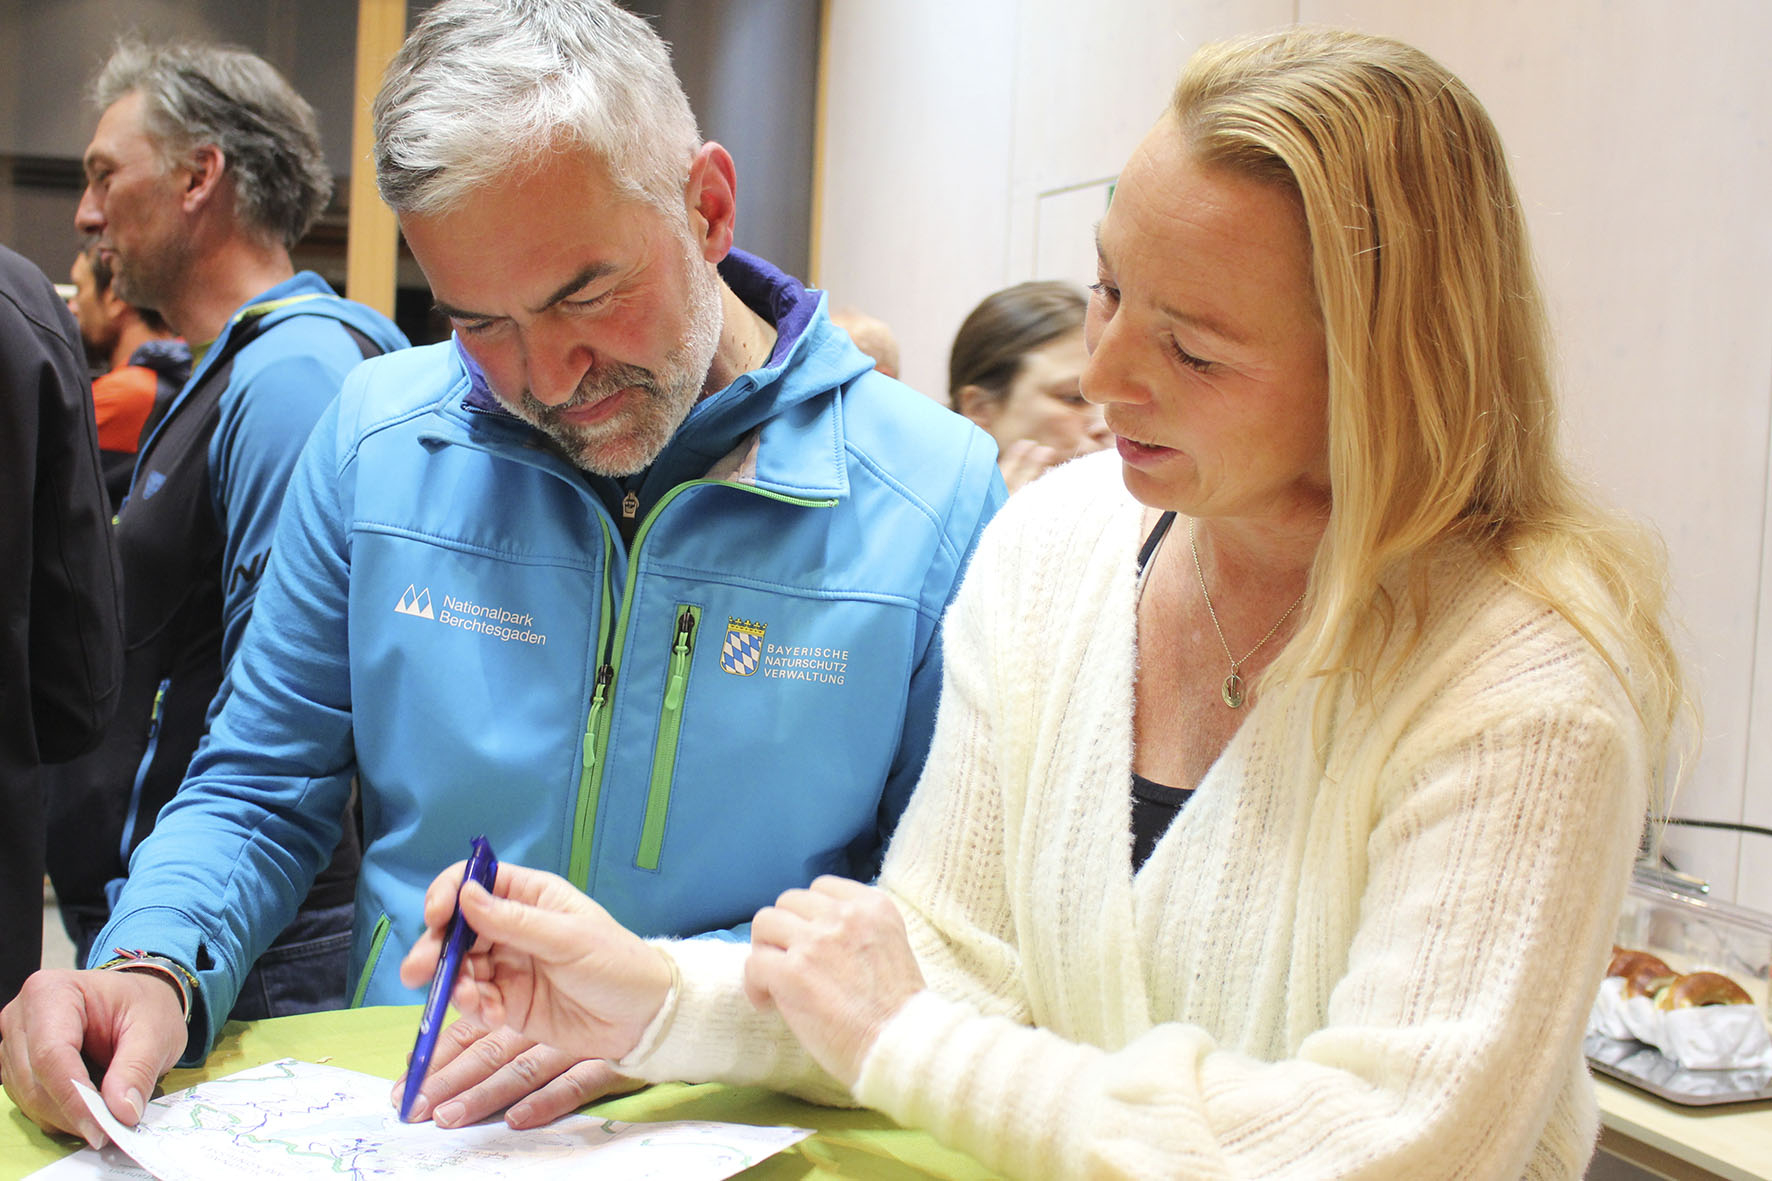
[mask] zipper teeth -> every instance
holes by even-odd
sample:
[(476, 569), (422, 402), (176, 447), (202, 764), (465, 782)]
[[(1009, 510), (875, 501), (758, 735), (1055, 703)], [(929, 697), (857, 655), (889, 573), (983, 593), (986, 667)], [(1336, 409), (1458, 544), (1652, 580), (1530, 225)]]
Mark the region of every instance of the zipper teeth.
[(593, 698), (585, 729), (572, 826), (572, 835), (567, 852), (567, 878), (585, 892), (589, 893), (596, 814), (600, 792), (601, 775), (598, 766), (598, 743), (604, 736), (601, 720), (602, 709), (615, 670), (609, 659), (613, 638), (609, 630), (611, 607), (608, 571), (613, 549), (608, 523), (603, 523), (603, 576), (601, 580), (602, 609), (599, 613), (597, 651), (598, 665), (594, 677)]
[[(779, 502), (806, 507), (831, 507), (839, 503), (836, 498), (818, 499), (800, 498), (733, 481), (702, 479), (683, 482), (668, 490), (640, 521), (628, 552), (628, 562), (616, 624), (605, 666), (610, 669), (610, 708), (594, 726), (587, 720), (586, 742), (593, 741), (591, 730), (596, 729), (598, 739), (605, 739), (612, 711), (613, 683), (622, 667), (633, 595), (639, 563), (639, 554), (654, 522), (668, 505), (689, 489), (700, 486), (724, 486)], [(583, 892), (592, 893), (595, 864), (596, 813), (600, 807), (600, 784), (607, 765), (606, 742), (594, 759), (594, 765), (583, 769), (578, 793), (579, 809), (575, 825), (575, 835), (569, 855), (569, 877)], [(610, 603), (607, 572), (612, 548), (608, 524), (604, 524), (605, 564), (603, 619), (606, 623), (614, 605)]]
[(651, 528), (665, 508), (684, 492), (699, 486), (718, 486), (727, 487), (780, 502), (808, 507), (830, 507), (837, 503), (837, 499), (817, 500), (793, 497), (733, 481), (703, 479), (684, 482), (670, 489), (650, 509), (637, 527), (629, 553), (628, 569), (624, 581), (620, 610), (614, 637), (614, 653), (610, 662), (619, 672), (625, 652), (626, 634), (638, 566), (638, 557)]
[(600, 787), (597, 771), (599, 756), (597, 744), (602, 729), (601, 722), (607, 698), (607, 688), (613, 677), (610, 665), (599, 665), (585, 737), (573, 838), (569, 861), (569, 879), (588, 892), (591, 841), (594, 834), (595, 818)]
[(687, 690), (687, 682), (699, 625), (699, 608), (679, 603), (665, 695), (660, 712), (660, 719), (642, 823), (641, 840), (634, 861), (638, 868), (653, 871), (658, 868), (664, 828), (674, 785), (674, 772)]

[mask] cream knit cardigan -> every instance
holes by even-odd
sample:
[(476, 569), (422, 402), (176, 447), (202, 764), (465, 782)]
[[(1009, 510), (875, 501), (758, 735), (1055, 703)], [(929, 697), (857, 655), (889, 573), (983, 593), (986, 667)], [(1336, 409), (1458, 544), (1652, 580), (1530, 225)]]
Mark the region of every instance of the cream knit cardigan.
[(1245, 722), (1136, 877), (1130, 872), (1129, 801), (1136, 636), (1134, 566), (1142, 516), (1109, 454), (1065, 465), (1014, 498), (991, 526), (944, 628), (945, 682), (932, 753), (880, 876), (906, 917), (928, 985), (883, 1027), (852, 1097), (810, 1061), (775, 1015), (755, 1012), (742, 996), (743, 946), (699, 941), (668, 944), (684, 975), (673, 1006), (623, 1069), (644, 1078), (760, 1082), (828, 1102), (862, 1102), (1016, 1177), (1572, 1178), (1581, 1176), (1597, 1135), (1597, 1112), (1580, 1045), (1639, 831), (1648, 780), (1641, 726), (1617, 680), (1570, 625), (1463, 554), (1438, 562), (1424, 636), (1374, 709), (1337, 703), (1322, 764), (1312, 750), (1311, 698), (1257, 697)]

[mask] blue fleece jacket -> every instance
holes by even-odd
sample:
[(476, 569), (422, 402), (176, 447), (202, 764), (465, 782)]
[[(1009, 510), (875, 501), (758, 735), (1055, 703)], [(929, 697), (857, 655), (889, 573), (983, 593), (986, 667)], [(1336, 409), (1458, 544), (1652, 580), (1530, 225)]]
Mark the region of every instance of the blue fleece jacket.
[(195, 968), (204, 991), (188, 1054), (200, 1058), (252, 959), (290, 914), (337, 838), (336, 821), (354, 776), (362, 792), (365, 838), (353, 961), (360, 1003), (411, 1003), (422, 997), (397, 982), (397, 962), (420, 933), (423, 888), (484, 832), (502, 860), (561, 872), (641, 934), (691, 935), (738, 927), (782, 891), (826, 872), (869, 879), (927, 754), (940, 677), (938, 625), (983, 526), (1004, 496), (991, 441), (962, 418), (880, 374), (826, 318), (821, 295), (737, 251), (721, 267), (728, 285), (779, 330), (769, 362), (697, 404), (635, 491), (631, 545), (617, 525), (625, 489), (574, 468), (530, 427), (495, 407), (453, 344), (411, 350), (361, 365), (318, 428), (299, 465), (226, 702), (182, 789), (138, 854), (105, 944), (155, 949)]

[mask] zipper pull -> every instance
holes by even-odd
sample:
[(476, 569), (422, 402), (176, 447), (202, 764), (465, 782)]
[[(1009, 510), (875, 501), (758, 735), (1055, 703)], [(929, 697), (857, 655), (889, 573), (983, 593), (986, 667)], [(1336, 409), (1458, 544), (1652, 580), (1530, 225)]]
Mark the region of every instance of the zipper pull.
[(614, 672), (612, 665), (604, 664), (599, 667), (595, 678), (593, 696), (591, 707), (591, 723), (587, 728), (581, 765), (586, 769), (593, 767), (596, 761), (595, 738), (595, 720), (599, 715), (605, 703), (607, 689), (613, 678)]
[(639, 505), (639, 498), (635, 491), (630, 490), (624, 495), (621, 505), (622, 519), (632, 521), (636, 516)]
[(158, 685), (151, 709), (148, 730), (148, 737), (150, 741), (157, 738), (162, 724), (163, 703), (170, 681), (166, 678)]
[(694, 617), (686, 609), (679, 617), (672, 649), (671, 668), (665, 703), (667, 709), (675, 710), (680, 708), (685, 693), (687, 666), (690, 650), (689, 643), (694, 624)]

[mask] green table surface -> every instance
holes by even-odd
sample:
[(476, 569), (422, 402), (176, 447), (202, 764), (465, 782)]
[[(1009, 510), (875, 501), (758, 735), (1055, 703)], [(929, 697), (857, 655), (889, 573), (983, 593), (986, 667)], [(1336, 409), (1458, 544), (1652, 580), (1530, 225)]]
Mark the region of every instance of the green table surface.
[[(932, 1178), (960, 1180), (994, 1176), (969, 1157), (939, 1145), (924, 1133), (903, 1129), (879, 1113), (819, 1107), (759, 1088), (667, 1084), (586, 1107), (586, 1112), (626, 1121), (700, 1120), (812, 1128), (816, 1134), (741, 1174), (746, 1179), (846, 1178), (873, 1181)], [(365, 1072), (391, 1080), (401, 1071), (417, 1026), (418, 1007), (361, 1008), (227, 1025), (207, 1062), (200, 1068), (175, 1070), (162, 1081), (160, 1094), (286, 1057)], [(82, 1147), (78, 1140), (47, 1135), (23, 1116), (5, 1096), (0, 1096), (0, 1181), (20, 1178)]]

